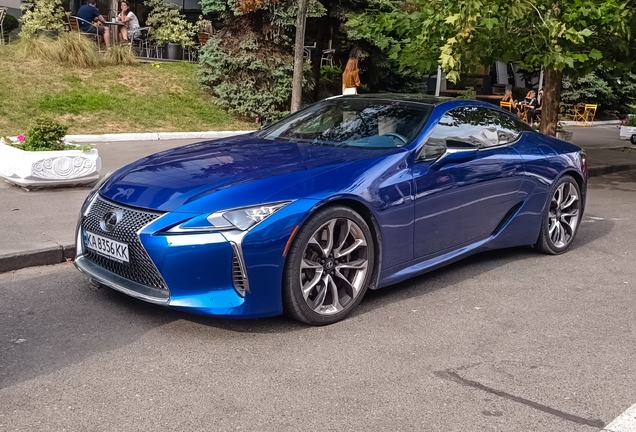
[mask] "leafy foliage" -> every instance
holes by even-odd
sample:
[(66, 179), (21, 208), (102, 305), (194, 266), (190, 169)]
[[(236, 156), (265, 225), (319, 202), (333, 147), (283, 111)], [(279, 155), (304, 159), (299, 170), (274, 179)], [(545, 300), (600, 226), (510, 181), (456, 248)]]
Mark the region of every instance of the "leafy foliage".
[(26, 134), (26, 139), (20, 148), (29, 151), (64, 150), (67, 145), (62, 141), (68, 130), (68, 127), (52, 119), (44, 117), (40, 117), (35, 119), (29, 128)]
[(21, 20), (22, 24), (21, 37), (27, 38), (37, 36), (38, 32), (42, 30), (51, 30), (60, 33), (64, 30), (64, 24), (65, 12), (63, 8), (61, 0), (24, 0), (21, 6), (23, 13)]
[(194, 45), (195, 26), (187, 21), (185, 16), (180, 11), (180, 7), (172, 3), (167, 3), (162, 0), (145, 0), (144, 5), (148, 6), (151, 10), (145, 23), (150, 27), (149, 34), (150, 38), (160, 45), (168, 43), (174, 43), (186, 47)]

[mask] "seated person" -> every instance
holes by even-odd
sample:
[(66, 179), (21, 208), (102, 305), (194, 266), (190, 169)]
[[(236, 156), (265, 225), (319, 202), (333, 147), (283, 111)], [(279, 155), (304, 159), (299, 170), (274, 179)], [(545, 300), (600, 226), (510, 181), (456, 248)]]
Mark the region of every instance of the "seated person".
[(530, 90), (527, 94), (522, 104), (527, 107), (528, 111), (528, 123), (532, 125), (534, 118), (536, 115), (535, 111), (539, 104), (536, 98), (536, 93), (534, 90)]
[(103, 37), (105, 45), (108, 49), (110, 42), (109, 37), (110, 35), (107, 27), (101, 25), (97, 26), (92, 24), (96, 22), (100, 24), (105, 22), (104, 18), (100, 13), (96, 6), (98, 0), (87, 0), (86, 4), (82, 5), (77, 12), (76, 16), (82, 19), (79, 23), (80, 30), (85, 33), (93, 33)]
[(528, 119), (530, 124), (533, 125), (537, 118), (537, 116), (541, 115), (542, 111), (543, 95), (543, 90), (542, 88), (539, 92), (539, 98), (533, 106), (529, 109), (528, 114)]
[(120, 33), (123, 40), (128, 41), (129, 35), (132, 39), (135, 37), (140, 28), (139, 22), (135, 14), (130, 10), (130, 4), (125, 0), (121, 2), (121, 11), (117, 17), (117, 21), (126, 24), (120, 27)]
[(514, 99), (513, 101), (512, 90), (506, 90), (504, 96), (501, 100), (501, 101), (505, 102), (509, 102), (511, 105), (511, 111), (513, 114), (517, 114), (518, 110), (517, 105), (517, 103)]

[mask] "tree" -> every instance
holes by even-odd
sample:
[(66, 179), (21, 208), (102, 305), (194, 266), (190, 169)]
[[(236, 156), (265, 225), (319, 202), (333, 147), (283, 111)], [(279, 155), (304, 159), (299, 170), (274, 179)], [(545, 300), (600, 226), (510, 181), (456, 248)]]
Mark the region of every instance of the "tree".
[(291, 113), (298, 111), (301, 107), (302, 97), (302, 88), (304, 65), (304, 46), (306, 19), (308, 3), (308, 0), (298, 0), (298, 10), (296, 22), (295, 50), (294, 55), (294, 64), (292, 84)]
[(574, 77), (587, 73), (602, 64), (625, 67), (630, 63), (629, 54), (634, 47), (631, 33), (635, 28), (636, 9), (632, 0), (448, 0), (440, 1), (420, 0), (398, 1), (376, 0), (375, 7), (362, 13), (350, 15), (347, 25), (355, 35), (371, 41), (388, 52), (398, 63), (401, 70), (416, 74), (431, 73), (440, 63), (450, 81), (457, 81), (461, 74), (469, 71), (480, 65), (488, 65), (497, 60), (514, 62), (525, 68), (543, 67), (545, 72), (545, 91), (541, 127), (542, 132), (552, 134), (556, 131), (558, 112), (563, 75)]

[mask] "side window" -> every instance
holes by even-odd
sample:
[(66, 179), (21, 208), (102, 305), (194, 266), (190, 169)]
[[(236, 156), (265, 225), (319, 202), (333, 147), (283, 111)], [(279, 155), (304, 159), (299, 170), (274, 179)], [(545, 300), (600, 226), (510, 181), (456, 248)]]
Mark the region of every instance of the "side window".
[(498, 134), (499, 144), (507, 144), (516, 141), (522, 132), (532, 130), (532, 128), (520, 120), (510, 115), (496, 111), (493, 111), (494, 116), (494, 120), (498, 130)]
[(449, 111), (442, 117), (432, 131), (419, 158), (421, 160), (430, 160), (438, 157), (444, 153), (448, 147), (475, 149), (499, 145), (499, 139), (497, 129), (493, 121), (495, 112), (487, 109), (475, 107), (461, 107)]

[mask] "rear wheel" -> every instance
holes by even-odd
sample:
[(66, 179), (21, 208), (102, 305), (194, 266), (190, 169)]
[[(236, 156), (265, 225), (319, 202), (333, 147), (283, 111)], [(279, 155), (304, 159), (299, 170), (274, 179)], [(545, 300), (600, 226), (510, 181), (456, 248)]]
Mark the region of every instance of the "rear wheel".
[(567, 175), (559, 179), (553, 186), (549, 195), (549, 200), (544, 211), (540, 235), (537, 242), (534, 247), (543, 253), (555, 255), (565, 252), (571, 244), (575, 237), (578, 229), (581, 216), (581, 195), (579, 186), (575, 179)]
[(369, 285), (374, 267), (374, 239), (368, 226), (362, 217), (350, 208), (338, 206), (325, 208), (313, 214), (298, 232), (288, 253), (283, 282), (283, 297), (285, 312), (297, 320), (314, 325), (324, 325), (333, 323), (343, 319), (359, 304)]

